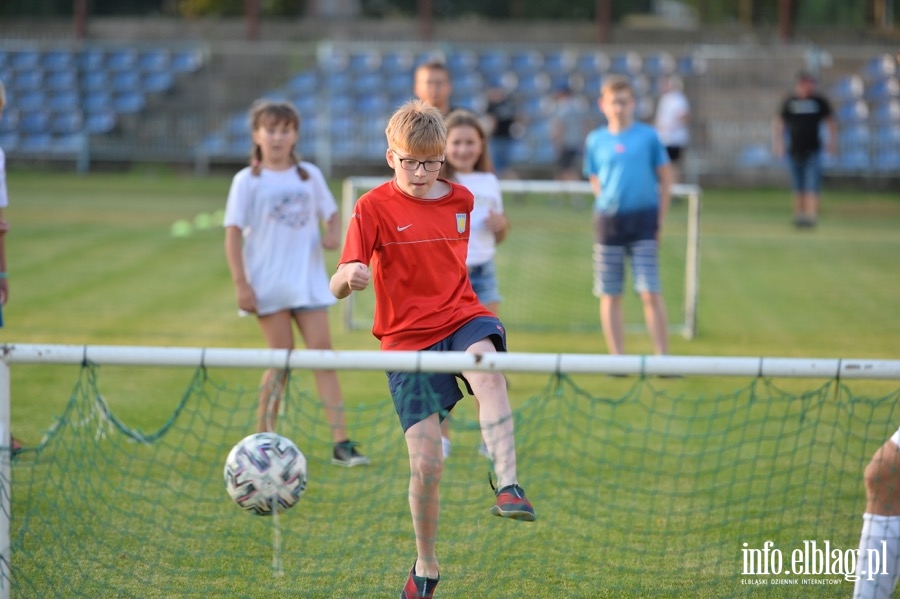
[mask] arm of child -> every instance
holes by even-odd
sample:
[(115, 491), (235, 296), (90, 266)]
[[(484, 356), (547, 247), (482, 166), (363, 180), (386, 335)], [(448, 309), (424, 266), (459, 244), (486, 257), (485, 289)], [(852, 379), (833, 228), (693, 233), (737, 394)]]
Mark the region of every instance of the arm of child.
[(340, 232), (341, 221), (340, 216), (336, 211), (329, 220), (325, 224), (325, 230), (322, 239), (322, 246), (327, 250), (337, 250), (340, 246), (341, 230)]
[(340, 264), (330, 281), (330, 289), (332, 293), (336, 298), (341, 299), (348, 297), (352, 291), (360, 291), (367, 288), (371, 278), (371, 274), (369, 268), (364, 264), (360, 262), (349, 262)]
[(254, 314), (256, 310), (255, 294), (247, 279), (242, 258), (242, 233), (239, 227), (228, 225), (225, 229), (225, 250), (227, 262), (229, 266), (234, 284), (239, 309)]
[(660, 239), (664, 221), (669, 208), (671, 196), (671, 188), (673, 175), (671, 163), (668, 162), (659, 166), (657, 170), (659, 201), (657, 243)]
[(486, 222), (488, 226), (494, 234), (495, 242), (500, 243), (505, 239), (509, 226), (509, 222), (507, 216), (502, 212), (496, 212), (490, 211)]

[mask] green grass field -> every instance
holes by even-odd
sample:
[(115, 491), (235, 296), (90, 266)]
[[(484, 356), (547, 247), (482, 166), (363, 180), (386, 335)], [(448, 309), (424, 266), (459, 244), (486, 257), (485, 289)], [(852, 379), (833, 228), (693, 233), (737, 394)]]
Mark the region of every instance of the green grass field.
[[(849, 596), (849, 585), (757, 588), (741, 585), (741, 542), (757, 547), (769, 538), (790, 549), (803, 539), (830, 539), (839, 547), (856, 547), (862, 504), (860, 468), (896, 423), (897, 382), (854, 383), (848, 392), (826, 381), (796, 380), (769, 382), (700, 377), (665, 382), (582, 376), (555, 386), (548, 375), (509, 374), (520, 450), (520, 476), (539, 510), (539, 522), (530, 528), (489, 518), (486, 463), (473, 453), (477, 440), (472, 405), (462, 405), (455, 421), (455, 452), (445, 471), (440, 551), (444, 574), (440, 597), (598, 597)], [(373, 460), (372, 468), (338, 471), (327, 463), (327, 436), (305, 379), (298, 377), (299, 408), (283, 421), (310, 460), (310, 490), (296, 511), (283, 516), (286, 578), (271, 578), (270, 525), (237, 511), (221, 489), (221, 464), (230, 445), (249, 432), (259, 371), (215, 371), (203, 386), (192, 385), (192, 369), (99, 367), (96, 380), (110, 410), (126, 427), (146, 432), (172, 426), (157, 444), (143, 449), (107, 428), (90, 407), (90, 392), (78, 394), (60, 432), (40, 454), (27, 453), (14, 465), (14, 591), (22, 597), (335, 596), (337, 586), (358, 597), (394, 596), (414, 554), (406, 504), (406, 458), (382, 373), (348, 372), (341, 375), (352, 433)], [(7, 238), (11, 294), (0, 335), (4, 343), (229, 347), (261, 348), (263, 339), (253, 318), (238, 318), (219, 225), (196, 218), (224, 208), (229, 177), (194, 178), (150, 169), (143, 172), (86, 176), (12, 171), (9, 176), (11, 234)], [(821, 225), (814, 231), (794, 231), (789, 224), (789, 197), (785, 190), (703, 190), (698, 337), (690, 341), (672, 336), (671, 353), (694, 355), (899, 358), (900, 354), (897, 259), (900, 254), (900, 196), (844, 190), (826, 191)], [(597, 304), (590, 292), (590, 222), (587, 207), (547, 197), (506, 202), (513, 227), (499, 258), (511, 320), (590, 321)], [(15, 365), (12, 370), (12, 431), (29, 445), (35, 445), (65, 410), (79, 375), (78, 367)], [(604, 353), (600, 329), (509, 325), (511, 352)], [(337, 308), (333, 310), (335, 348), (376, 350), (377, 343), (366, 330), (345, 331)], [(679, 269), (683, 208), (673, 209), (664, 268)], [(646, 333), (626, 338), (631, 353), (651, 351)], [(200, 224), (189, 236), (172, 236), (172, 224), (183, 219)], [(677, 289), (667, 296), (671, 313), (679, 310)], [(171, 487), (147, 484), (174, 472)], [(636, 302), (627, 305), (629, 321), (640, 322)]]

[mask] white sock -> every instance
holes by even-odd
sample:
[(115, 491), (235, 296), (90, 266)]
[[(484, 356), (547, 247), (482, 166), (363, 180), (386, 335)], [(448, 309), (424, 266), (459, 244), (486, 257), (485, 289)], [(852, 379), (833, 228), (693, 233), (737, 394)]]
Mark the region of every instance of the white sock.
[(865, 513), (859, 548), (857, 574), (860, 578), (855, 582), (853, 599), (890, 599), (897, 583), (900, 572), (900, 516), (885, 516)]
[(451, 450), (451, 442), (449, 438), (442, 436), (442, 447), (443, 457), (446, 458), (450, 456)]

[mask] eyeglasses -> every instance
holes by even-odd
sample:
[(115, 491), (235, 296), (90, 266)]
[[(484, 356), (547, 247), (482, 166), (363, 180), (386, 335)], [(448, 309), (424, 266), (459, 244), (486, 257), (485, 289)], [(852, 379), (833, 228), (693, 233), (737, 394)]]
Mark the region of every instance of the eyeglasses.
[(399, 161), (401, 168), (408, 171), (417, 171), (420, 165), (428, 172), (436, 172), (440, 171), (445, 161), (443, 160), (431, 160), (421, 161), (414, 159), (400, 156), (397, 152), (392, 149), (390, 150)]

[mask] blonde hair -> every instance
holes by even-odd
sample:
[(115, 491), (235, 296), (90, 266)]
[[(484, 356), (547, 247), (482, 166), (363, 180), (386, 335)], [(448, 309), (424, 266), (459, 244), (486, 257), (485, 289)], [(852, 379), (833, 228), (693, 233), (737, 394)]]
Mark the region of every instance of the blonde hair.
[(401, 149), (414, 155), (433, 156), (443, 154), (446, 145), (447, 129), (444, 123), (444, 117), (438, 109), (418, 99), (408, 101), (402, 105), (393, 113), (384, 132), (390, 149)]
[(627, 92), (633, 95), (633, 88), (630, 81), (627, 77), (620, 75), (611, 75), (603, 80), (601, 87), (601, 96), (608, 94), (606, 93), (613, 94), (620, 92)]
[[(488, 137), (478, 117), (470, 111), (463, 109), (458, 109), (453, 111), (446, 117), (445, 124), (448, 135), (455, 128), (466, 127), (470, 127), (474, 129), (482, 142), (482, 150), (480, 155), (473, 167), (473, 170), (483, 172), (493, 172), (494, 168), (490, 156), (488, 145)], [(442, 176), (448, 179), (454, 178), (456, 173), (456, 169), (449, 161), (445, 161), (442, 171)]]
[[(259, 100), (251, 106), (250, 115), (251, 132), (267, 125), (277, 125), (286, 124), (299, 132), (300, 124), (300, 116), (294, 106), (288, 102), (279, 102), (264, 100)], [(250, 159), (250, 163), (253, 176), (259, 176), (261, 169), (261, 163), (263, 158), (261, 147), (253, 142)], [(300, 166), (300, 157), (292, 147), (292, 157), (297, 166), (297, 172), (302, 180), (307, 180), (309, 176), (308, 172)]]

